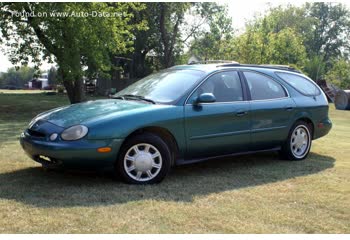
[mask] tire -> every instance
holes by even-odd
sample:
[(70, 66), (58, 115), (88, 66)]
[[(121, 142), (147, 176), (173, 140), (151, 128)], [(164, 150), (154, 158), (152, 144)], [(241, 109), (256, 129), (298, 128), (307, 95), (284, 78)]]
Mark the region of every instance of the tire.
[(280, 157), (283, 159), (295, 161), (301, 160), (305, 159), (308, 155), (311, 148), (312, 140), (312, 130), (308, 124), (306, 122), (302, 121), (298, 121), (296, 122), (295, 122), (291, 129), (285, 142), (282, 146), (282, 148), (280, 152)]
[(158, 136), (151, 133), (142, 133), (144, 134), (137, 135), (128, 140), (122, 147), (117, 159), (115, 166), (116, 173), (124, 182), (134, 184), (152, 184), (161, 182), (170, 170), (172, 161), (169, 146)]

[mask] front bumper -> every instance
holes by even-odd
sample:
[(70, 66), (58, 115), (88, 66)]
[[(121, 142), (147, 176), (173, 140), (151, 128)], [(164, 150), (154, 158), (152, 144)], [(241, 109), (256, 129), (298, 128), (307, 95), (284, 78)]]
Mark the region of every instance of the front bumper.
[[(23, 149), (29, 157), (46, 167), (51, 168), (68, 168), (91, 169), (96, 169), (109, 168), (113, 167), (115, 161), (121, 145), (124, 139), (91, 140), (87, 139), (83, 139), (75, 141), (50, 141), (45, 138), (40, 139), (29, 136), (23, 132), (20, 137), (20, 143)], [(102, 147), (110, 147), (112, 150), (108, 152), (101, 153), (96, 150)]]

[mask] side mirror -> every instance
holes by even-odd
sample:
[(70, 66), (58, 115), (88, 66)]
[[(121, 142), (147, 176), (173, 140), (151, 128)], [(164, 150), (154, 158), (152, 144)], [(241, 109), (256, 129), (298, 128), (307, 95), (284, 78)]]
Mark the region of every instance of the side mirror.
[(195, 102), (195, 104), (202, 103), (212, 103), (216, 101), (216, 100), (215, 96), (211, 93), (202, 93), (202, 94), (198, 96)]

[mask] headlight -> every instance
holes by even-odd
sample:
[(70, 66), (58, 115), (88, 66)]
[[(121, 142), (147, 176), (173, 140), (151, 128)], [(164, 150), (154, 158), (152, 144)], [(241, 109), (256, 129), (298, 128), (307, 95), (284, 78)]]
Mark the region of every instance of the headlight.
[(82, 138), (88, 133), (88, 129), (86, 126), (80, 125), (75, 125), (77, 126), (73, 126), (69, 128), (68, 128), (61, 133), (61, 138), (68, 141), (77, 140)]

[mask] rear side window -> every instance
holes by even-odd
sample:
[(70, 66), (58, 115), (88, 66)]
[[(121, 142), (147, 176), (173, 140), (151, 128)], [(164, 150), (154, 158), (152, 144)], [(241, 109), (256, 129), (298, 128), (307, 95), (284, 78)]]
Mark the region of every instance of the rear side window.
[(301, 76), (293, 74), (287, 73), (276, 72), (276, 76), (277, 75), (293, 87), (297, 90), (303, 94), (308, 95), (318, 95), (321, 93), (320, 92), (317, 86), (310, 80)]
[(251, 96), (252, 101), (253, 100), (262, 100), (269, 99), (282, 98), (287, 96), (286, 92), (285, 91), (281, 85), (272, 79), (261, 74), (256, 73), (252, 72), (244, 72), (245, 77), (247, 81)]

